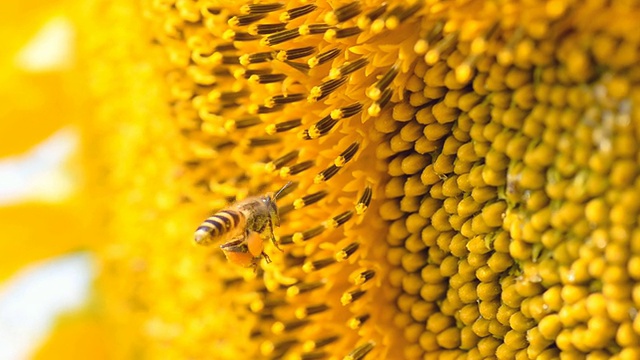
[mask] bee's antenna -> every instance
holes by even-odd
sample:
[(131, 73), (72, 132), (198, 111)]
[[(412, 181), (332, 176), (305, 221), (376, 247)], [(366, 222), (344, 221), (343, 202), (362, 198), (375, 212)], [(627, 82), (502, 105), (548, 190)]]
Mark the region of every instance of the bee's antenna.
[(291, 181), (287, 183), (274, 194), (273, 198), (277, 201), (279, 198), (284, 196), (291, 192), (295, 187), (294, 185), (296, 185), (299, 183)]

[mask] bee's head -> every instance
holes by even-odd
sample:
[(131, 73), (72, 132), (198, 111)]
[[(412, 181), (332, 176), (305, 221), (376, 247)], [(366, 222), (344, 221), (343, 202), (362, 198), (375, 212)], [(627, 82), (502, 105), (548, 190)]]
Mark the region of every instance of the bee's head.
[(285, 190), (291, 187), (295, 183), (291, 182), (286, 183), (281, 189), (274, 193), (270, 193), (265, 196), (265, 203), (268, 209), (270, 218), (275, 227), (280, 227), (279, 211), (278, 213), (277, 201), (280, 197), (285, 195)]

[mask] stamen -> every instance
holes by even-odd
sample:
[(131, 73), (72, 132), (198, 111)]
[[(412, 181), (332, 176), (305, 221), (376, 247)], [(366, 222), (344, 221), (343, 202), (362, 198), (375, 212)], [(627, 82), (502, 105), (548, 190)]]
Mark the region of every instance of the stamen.
[(350, 74), (362, 68), (368, 64), (368, 59), (363, 57), (351, 62), (346, 62), (338, 68), (331, 68), (329, 76), (331, 79), (339, 78)]
[(309, 352), (316, 349), (319, 349), (332, 343), (338, 340), (340, 338), (337, 336), (329, 336), (327, 337), (315, 340), (306, 340), (302, 347), (304, 351)]
[(274, 24), (257, 24), (251, 25), (248, 29), (248, 33), (255, 35), (267, 35), (276, 33), (285, 30), (287, 24), (281, 23), (276, 23)]
[(371, 341), (368, 342), (358, 347), (349, 353), (343, 360), (360, 360), (364, 358), (373, 348), (375, 346), (375, 342)]
[(260, 45), (265, 46), (271, 46), (276, 45), (282, 43), (286, 41), (292, 40), (300, 36), (298, 28), (286, 30), (265, 37), (260, 41)]
[[(334, 34), (326, 36), (330, 39), (329, 40), (334, 38), (336, 39), (340, 39), (349, 37), (357, 35), (361, 33), (362, 31), (363, 30), (358, 27), (348, 27), (350, 28), (345, 28), (336, 30)], [(330, 30), (326, 33), (328, 33), (333, 30)]]
[(355, 142), (352, 144), (337, 157), (334, 161), (334, 165), (338, 167), (343, 167), (347, 162), (351, 160), (356, 153), (359, 148), (359, 142)]
[(322, 191), (307, 195), (301, 198), (297, 199), (293, 202), (294, 208), (297, 210), (309, 205), (313, 204), (319, 201), (328, 195), (327, 191), (322, 190)]
[(311, 283), (301, 283), (294, 285), (291, 286), (287, 288), (286, 293), (287, 297), (292, 297), (315, 290), (323, 286), (324, 286), (324, 282), (315, 282)]
[(303, 73), (307, 74), (310, 69), (309, 65), (305, 63), (300, 63), (287, 60), (283, 62), (295, 69), (298, 70)]
[(335, 25), (342, 22), (346, 21), (360, 14), (361, 9), (359, 1), (354, 1), (354, 2), (347, 4), (336, 9), (326, 14), (324, 18), (325, 22), (331, 25)]
[(302, 124), (301, 119), (292, 119), (294, 120), (285, 121), (280, 123), (272, 124), (268, 125), (265, 129), (266, 133), (270, 135), (272, 135), (276, 133), (283, 132), (299, 127)]
[(247, 91), (236, 91), (238, 92), (230, 91), (212, 91), (207, 94), (207, 100), (213, 103), (225, 103), (234, 102), (239, 99), (245, 97), (249, 94)]
[(314, 161), (310, 160), (309, 161), (305, 161), (291, 166), (292, 167), (282, 167), (280, 171), (280, 176), (284, 178), (290, 175), (295, 175), (314, 166)]
[(311, 24), (309, 25), (303, 25), (298, 28), (300, 35), (314, 35), (323, 34), (328, 30), (332, 28), (333, 27), (327, 24)]
[(271, 69), (250, 69), (241, 68), (234, 70), (233, 74), (234, 78), (239, 79), (244, 77), (245, 78), (250, 78), (253, 76), (270, 74)]
[(397, 28), (402, 22), (415, 13), (423, 6), (423, 1), (416, 1), (413, 5), (407, 8), (406, 9), (400, 6), (392, 10), (389, 15), (385, 21), (385, 25), (388, 29), (393, 30)]
[(270, 107), (281, 105), (289, 104), (295, 102), (303, 100), (305, 98), (305, 94), (301, 93), (293, 93), (295, 94), (278, 95), (265, 99), (265, 106)]
[(257, 313), (264, 310), (270, 310), (280, 306), (287, 305), (287, 303), (284, 299), (280, 298), (274, 299), (261, 299), (255, 300), (250, 303), (250, 307), (251, 311)]
[(377, 19), (386, 12), (387, 8), (387, 4), (383, 3), (380, 7), (376, 9), (371, 11), (365, 15), (360, 17), (357, 21), (357, 23), (358, 27), (364, 30), (365, 29), (369, 27), (373, 21)]
[[(293, 243), (293, 235), (291, 234), (289, 235), (285, 235), (281, 236), (278, 240), (278, 244), (281, 245), (288, 245)], [(282, 208), (278, 209), (281, 210), (278, 212), (282, 212)]]
[(325, 311), (329, 309), (329, 307), (325, 304), (320, 304), (316, 305), (312, 305), (296, 309), (295, 314), (296, 318), (301, 319), (301, 320), (306, 318), (312, 315), (320, 313)]
[(237, 129), (242, 129), (251, 127), (262, 123), (259, 117), (247, 117), (249, 118), (234, 120), (227, 120), (224, 125), (225, 129), (230, 132)]
[(356, 330), (360, 328), (370, 317), (370, 315), (369, 314), (365, 314), (363, 315), (357, 316), (350, 319), (347, 324), (350, 329)]
[(280, 111), (283, 107), (282, 106), (278, 106), (268, 107), (263, 105), (251, 104), (247, 106), (247, 112), (252, 115), (263, 114), (271, 113)]
[(246, 146), (251, 147), (259, 147), (266, 146), (274, 144), (281, 142), (282, 139), (279, 137), (271, 137), (263, 136), (265, 137), (260, 137), (250, 138), (246, 144)]
[(358, 215), (362, 215), (368, 208), (372, 198), (372, 191), (371, 187), (367, 186), (364, 191), (361, 197), (355, 207), (357, 216)]
[(309, 68), (313, 68), (323, 64), (333, 59), (339, 55), (340, 53), (340, 49), (336, 48), (334, 48), (318, 55), (310, 58), (307, 62), (309, 66)]
[(365, 270), (356, 277), (354, 279), (354, 283), (357, 285), (361, 285), (365, 283), (371, 279), (375, 276), (375, 271), (373, 270)]
[(284, 12), (278, 17), (281, 22), (287, 22), (294, 19), (308, 14), (318, 8), (315, 4), (308, 4), (299, 7), (288, 10)]
[(376, 101), (382, 98), (382, 94), (385, 89), (389, 86), (398, 73), (398, 67), (394, 65), (388, 70), (386, 74), (385, 74), (370, 88), (366, 92), (367, 96), (372, 100)]
[(390, 100), (392, 95), (392, 90), (390, 89), (386, 89), (382, 94), (379, 100), (373, 103), (372, 104), (367, 110), (367, 112), (370, 116), (375, 117), (379, 115), (382, 110), (387, 104)]
[(228, 29), (223, 33), (222, 37), (227, 41), (236, 41), (241, 42), (248, 41), (252, 41), (260, 39), (260, 37), (255, 35), (253, 35), (247, 32), (237, 32), (230, 29)]
[(427, 52), (424, 58), (426, 63), (429, 65), (433, 65), (441, 59), (442, 55), (446, 53), (450, 50), (455, 46), (457, 37), (457, 33), (454, 32), (447, 35), (442, 39), (431, 49)]
[(301, 354), (299, 357), (300, 360), (316, 360), (329, 358), (327, 352), (321, 351), (317, 352), (310, 352)]
[(274, 354), (281, 354), (288, 351), (292, 347), (298, 343), (298, 339), (294, 337), (295, 338), (282, 340), (276, 343), (269, 341), (264, 341), (260, 346), (260, 351), (262, 355), (266, 356)]
[(235, 65), (240, 64), (240, 61), (238, 57), (236, 56), (228, 56), (226, 55), (222, 57), (222, 64), (227, 65)]
[(335, 258), (325, 258), (323, 259), (317, 260), (305, 263), (302, 268), (306, 273), (309, 273), (313, 271), (319, 270), (328, 266), (336, 262)]
[(295, 150), (294, 150), (279, 157), (266, 164), (266, 167), (269, 172), (272, 172), (278, 169), (279, 169), (286, 164), (293, 160), (299, 155), (299, 151)]
[(359, 103), (354, 103), (354, 104), (338, 109), (333, 110), (330, 114), (331, 118), (335, 120), (339, 120), (344, 118), (348, 118), (357, 114), (362, 110), (363, 105)]
[(317, 174), (315, 178), (314, 179), (314, 183), (318, 184), (328, 180), (334, 176), (338, 172), (340, 168), (334, 165), (331, 165), (326, 169)]
[(251, 64), (263, 63), (274, 59), (274, 52), (268, 51), (269, 52), (264, 52), (249, 54), (244, 54), (238, 58), (240, 65), (247, 66)]
[(302, 232), (298, 232), (293, 234), (292, 239), (293, 243), (295, 243), (299, 244), (310, 239), (315, 237), (321, 234), (326, 228), (325, 226), (321, 225)]
[(214, 51), (221, 52), (228, 51), (232, 51), (237, 50), (234, 44), (232, 43), (223, 43), (225, 44), (220, 44), (215, 46)]
[(277, 335), (297, 329), (308, 324), (310, 320), (294, 320), (296, 321), (284, 322), (278, 321), (273, 324), (271, 328), (272, 332)]
[(313, 87), (310, 92), (309, 96), (307, 97), (307, 101), (311, 103), (318, 101), (323, 99), (334, 91), (339, 87), (345, 83), (347, 79), (347, 76), (337, 79), (332, 79), (325, 82), (318, 86)]
[(327, 227), (330, 228), (336, 228), (342, 225), (348, 221), (353, 215), (353, 211), (349, 210), (334, 217), (330, 220), (327, 223)]
[(335, 257), (336, 261), (341, 262), (349, 258), (359, 247), (359, 243), (351, 243), (341, 250), (335, 254)]
[(362, 297), (366, 292), (367, 291), (361, 290), (352, 290), (354, 291), (349, 291), (344, 293), (341, 298), (341, 303), (344, 307), (352, 303)]
[(284, 7), (284, 4), (280, 3), (272, 3), (268, 4), (251, 4), (243, 5), (240, 9), (241, 14), (263, 14), (271, 12), (276, 11)]
[(308, 56), (314, 53), (317, 48), (310, 46), (309, 47), (305, 47), (287, 50), (282, 50), (278, 51), (276, 57), (279, 61), (292, 60)]
[(252, 75), (248, 77), (249, 81), (261, 84), (266, 84), (270, 83), (281, 82), (285, 80), (287, 75), (283, 74), (261, 74), (259, 75)]
[(325, 117), (312, 126), (308, 130), (304, 130), (301, 134), (301, 139), (305, 140), (309, 140), (318, 138), (327, 134), (338, 122), (337, 120), (333, 120), (330, 116), (325, 116)]
[(240, 26), (245, 26), (262, 19), (266, 17), (268, 15), (264, 14), (248, 14), (250, 15), (246, 15), (234, 16), (227, 21), (228, 25), (233, 27)]

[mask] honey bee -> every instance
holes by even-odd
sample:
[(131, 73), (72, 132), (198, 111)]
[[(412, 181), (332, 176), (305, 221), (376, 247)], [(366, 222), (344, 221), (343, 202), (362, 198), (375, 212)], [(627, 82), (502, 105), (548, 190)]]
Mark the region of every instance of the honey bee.
[[(262, 239), (269, 238), (279, 250), (274, 234), (274, 227), (280, 227), (278, 208), (276, 202), (286, 189), (294, 183), (289, 182), (275, 193), (268, 193), (262, 196), (251, 197), (233, 204), (228, 208), (220, 211), (206, 219), (195, 231), (194, 239), (197, 244), (208, 245), (215, 242), (229, 240), (221, 246), (228, 258), (237, 263), (246, 263), (247, 257), (256, 258), (262, 256), (268, 259), (262, 250)], [(231, 259), (243, 259), (238, 261)]]

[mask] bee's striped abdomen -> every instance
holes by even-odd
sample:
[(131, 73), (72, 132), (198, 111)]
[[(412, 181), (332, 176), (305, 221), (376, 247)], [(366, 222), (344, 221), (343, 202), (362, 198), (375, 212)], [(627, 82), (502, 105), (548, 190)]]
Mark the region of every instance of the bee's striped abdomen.
[(212, 242), (240, 226), (240, 223), (244, 220), (244, 216), (241, 212), (233, 210), (223, 210), (208, 218), (196, 229), (194, 236), (195, 242), (202, 245), (206, 245)]

